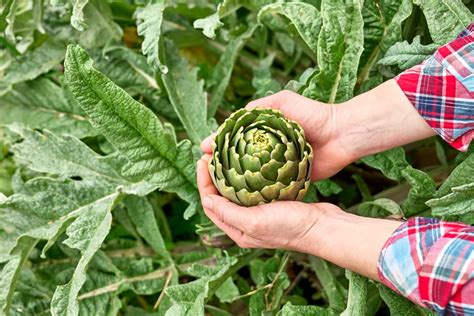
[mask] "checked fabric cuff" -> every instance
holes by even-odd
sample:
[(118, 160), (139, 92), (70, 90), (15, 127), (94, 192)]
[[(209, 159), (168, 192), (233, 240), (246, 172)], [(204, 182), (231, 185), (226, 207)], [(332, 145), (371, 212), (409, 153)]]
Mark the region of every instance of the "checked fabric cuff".
[(381, 282), (393, 290), (422, 306), (429, 308), (442, 315), (474, 315), (474, 227), (460, 223), (444, 222), (436, 219), (419, 217), (410, 219), (400, 226), (392, 235), (386, 243), (379, 258), (378, 272)]
[(474, 22), (467, 29), (460, 33), (457, 39), (439, 48), (436, 53), (421, 64), (407, 70), (394, 78), (407, 97), (425, 120), (443, 139), (455, 148), (465, 152), (474, 137)]

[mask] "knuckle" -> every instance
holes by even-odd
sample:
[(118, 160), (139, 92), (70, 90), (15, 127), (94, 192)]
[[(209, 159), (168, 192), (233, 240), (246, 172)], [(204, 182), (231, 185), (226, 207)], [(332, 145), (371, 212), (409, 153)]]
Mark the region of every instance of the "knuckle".
[(288, 98), (293, 96), (296, 94), (293, 91), (289, 90), (283, 90), (277, 93), (283, 96), (281, 97)]

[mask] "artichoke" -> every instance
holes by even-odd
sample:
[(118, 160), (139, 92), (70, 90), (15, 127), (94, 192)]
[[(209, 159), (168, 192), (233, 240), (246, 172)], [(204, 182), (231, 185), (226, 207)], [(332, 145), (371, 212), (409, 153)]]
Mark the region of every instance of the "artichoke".
[(277, 200), (301, 200), (307, 192), (310, 182), (313, 154), (311, 146), (306, 142), (304, 132), (300, 125), (293, 121), (286, 119), (280, 111), (269, 109), (255, 109), (249, 110), (241, 109), (232, 114), (217, 130), (217, 134), (212, 145), (213, 152), (209, 165), (209, 172), (214, 183), (221, 195), (240, 205), (247, 206), (252, 206)]

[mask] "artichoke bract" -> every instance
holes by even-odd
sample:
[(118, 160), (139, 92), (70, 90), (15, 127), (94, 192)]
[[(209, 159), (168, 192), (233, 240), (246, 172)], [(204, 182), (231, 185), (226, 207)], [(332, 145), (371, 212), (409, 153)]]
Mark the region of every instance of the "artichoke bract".
[(277, 200), (301, 200), (307, 192), (310, 183), (313, 155), (312, 148), (306, 141), (304, 131), (298, 123), (285, 118), (281, 112), (273, 109), (256, 109), (249, 110), (242, 109), (235, 112), (218, 128), (216, 136), (212, 145), (213, 152), (209, 165), (209, 172), (216, 187), (221, 195), (240, 205), (247, 206), (252, 206)]

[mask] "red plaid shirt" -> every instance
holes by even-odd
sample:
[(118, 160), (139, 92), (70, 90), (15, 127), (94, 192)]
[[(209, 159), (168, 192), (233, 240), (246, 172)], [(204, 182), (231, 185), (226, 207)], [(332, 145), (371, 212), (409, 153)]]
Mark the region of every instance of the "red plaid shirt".
[(458, 150), (466, 151), (474, 135), (474, 23), (461, 33), (457, 39), (439, 48), (436, 53), (421, 64), (405, 71), (395, 79), (408, 98), (428, 124), (446, 141)]
[[(387, 286), (416, 303), (434, 310), (439, 314), (456, 315), (474, 315), (474, 227), (460, 223), (451, 223), (429, 218), (411, 218), (399, 227), (386, 243), (380, 255), (378, 271), (381, 281)], [(454, 147), (463, 151), (467, 149), (474, 136), (474, 22), (452, 42), (439, 48), (435, 54), (420, 65), (413, 67), (396, 77), (396, 81), (423, 118), (440, 136)]]

